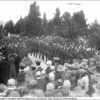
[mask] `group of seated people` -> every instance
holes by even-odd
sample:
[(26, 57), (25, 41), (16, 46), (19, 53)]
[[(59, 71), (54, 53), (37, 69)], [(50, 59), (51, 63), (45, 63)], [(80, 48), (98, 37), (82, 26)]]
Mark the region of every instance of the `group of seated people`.
[(63, 65), (61, 65), (56, 62), (55, 63), (53, 66), (52, 61), (49, 60), (45, 63), (46, 67), (44, 68), (45, 67), (41, 65), (41, 61), (37, 60), (36, 61), (36, 67), (35, 65), (27, 66), (23, 63), (21, 61), (20, 65), (19, 72), (16, 79), (12, 78), (8, 79), (7, 85), (5, 85), (2, 83), (0, 83), (0, 97), (100, 97), (100, 82), (99, 77), (100, 79), (99, 68), (99, 60), (97, 61), (96, 59), (93, 58), (89, 59), (83, 59), (80, 61), (76, 60), (78, 59), (73, 60), (73, 62), (72, 64), (68, 63), (66, 63)]

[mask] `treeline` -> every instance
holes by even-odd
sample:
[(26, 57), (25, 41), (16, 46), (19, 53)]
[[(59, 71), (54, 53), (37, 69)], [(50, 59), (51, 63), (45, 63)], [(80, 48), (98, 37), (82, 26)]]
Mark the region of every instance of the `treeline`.
[(87, 20), (83, 11), (76, 12), (71, 16), (72, 15), (68, 12), (64, 12), (64, 13), (62, 16), (60, 13), (60, 9), (58, 8), (57, 7), (53, 18), (49, 20), (46, 17), (46, 13), (44, 13), (43, 18), (41, 18), (41, 14), (39, 8), (39, 4), (38, 6), (36, 2), (32, 2), (34, 3), (30, 5), (30, 7), (29, 12), (27, 16), (23, 18), (22, 17), (14, 24), (12, 20), (8, 21), (5, 25), (4, 27), (0, 27), (0, 30), (3, 30), (4, 35), (7, 35), (9, 32), (13, 34), (18, 34), (22, 36), (25, 36), (32, 37), (45, 35), (44, 36), (52, 35), (50, 36), (60, 36), (64, 38), (69, 38), (70, 40), (77, 39), (79, 37), (85, 37), (89, 42), (92, 46), (96, 46), (97, 49), (100, 49), (100, 24), (96, 21), (90, 25), (91, 24), (87, 24)]

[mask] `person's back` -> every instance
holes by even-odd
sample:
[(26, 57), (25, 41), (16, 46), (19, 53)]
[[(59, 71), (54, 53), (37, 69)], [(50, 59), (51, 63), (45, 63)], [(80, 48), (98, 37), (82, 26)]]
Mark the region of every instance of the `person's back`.
[(46, 97), (54, 97), (54, 91), (46, 91), (45, 94)]
[(46, 81), (43, 79), (37, 79), (38, 84), (37, 82), (37, 88), (42, 89), (44, 92), (46, 89)]
[(21, 97), (18, 91), (19, 90), (9, 90), (7, 93), (7, 97)]
[(0, 83), (4, 83), (6, 85), (8, 80), (10, 77), (10, 72), (9, 74), (10, 68), (10, 67), (7, 62), (1, 62), (0, 65)]

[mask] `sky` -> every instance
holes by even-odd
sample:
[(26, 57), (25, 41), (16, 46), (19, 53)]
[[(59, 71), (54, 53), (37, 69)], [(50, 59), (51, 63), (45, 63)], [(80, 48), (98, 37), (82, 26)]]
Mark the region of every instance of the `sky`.
[[(97, 20), (100, 24), (100, 12), (99, 14), (100, 6), (100, 1), (74, 1), (70, 0), (72, 1), (59, 1), (61, 0), (57, 1), (55, 0), (54, 2), (53, 0), (45, 1), (46, 0), (42, 1), (44, 0), (40, 1), (39, 0), (37, 1), (35, 0), (40, 7), (41, 18), (42, 16), (43, 18), (43, 14), (45, 11), (47, 18), (48, 19), (52, 19), (53, 16), (54, 18), (55, 10), (58, 6), (61, 12), (61, 15), (66, 11), (71, 13), (71, 15), (75, 12), (82, 10), (84, 11), (86, 19), (87, 19), (87, 23), (91, 24), (92, 22), (93, 24), (94, 20)], [(21, 15), (22, 17), (23, 18), (28, 15), (29, 10), (30, 6), (30, 4), (31, 4), (35, 1), (29, 1), (25, 0), (27, 1), (0, 1), (0, 22), (3, 23), (1, 22), (5, 23), (10, 20), (14, 20), (13, 21), (15, 24), (19, 19)], [(68, 4), (70, 3), (74, 3), (72, 5)], [(79, 4), (81, 5), (76, 5)]]

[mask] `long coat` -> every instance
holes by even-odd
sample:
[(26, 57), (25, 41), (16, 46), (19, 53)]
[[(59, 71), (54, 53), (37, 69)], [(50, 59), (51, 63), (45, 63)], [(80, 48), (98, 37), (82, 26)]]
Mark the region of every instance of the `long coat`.
[(10, 77), (10, 72), (9, 74), (10, 70), (10, 67), (8, 63), (6, 62), (1, 62), (0, 65), (0, 83), (2, 83), (6, 85), (8, 80)]

